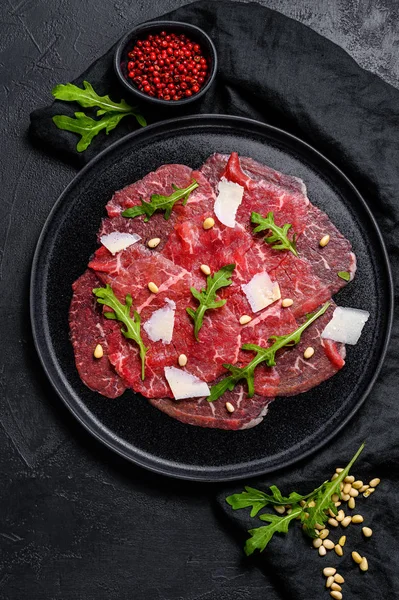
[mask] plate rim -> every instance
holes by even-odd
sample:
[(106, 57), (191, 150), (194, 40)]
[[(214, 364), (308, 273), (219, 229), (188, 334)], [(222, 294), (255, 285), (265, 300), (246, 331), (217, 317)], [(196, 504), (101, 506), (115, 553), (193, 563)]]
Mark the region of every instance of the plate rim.
[[(59, 397), (81, 426), (100, 443), (131, 463), (155, 473), (183, 480), (210, 483), (236, 481), (255, 477), (287, 468), (307, 458), (328, 444), (349, 422), (367, 399), (378, 377), (384, 362), (391, 338), (394, 310), (394, 292), (393, 279), (389, 256), (378, 224), (365, 199), (345, 173), (321, 152), (297, 136), (278, 127), (257, 120), (239, 116), (222, 114), (199, 114), (163, 120), (127, 134), (100, 152), (75, 174), (72, 179), (57, 198), (44, 223), (35, 248), (31, 267), (29, 305), (31, 327), (35, 348), (46, 376)], [(250, 474), (240, 473), (228, 473), (218, 476), (218, 471), (227, 467), (215, 466), (180, 465), (168, 459), (161, 459), (151, 454), (151, 459), (147, 458), (147, 453), (134, 448), (135, 456), (131, 455), (113, 439), (112, 431), (105, 427), (109, 437), (100, 434), (93, 426), (93, 418), (83, 418), (76, 405), (60, 387), (51, 372), (51, 368), (55, 368), (54, 364), (48, 365), (41, 345), (40, 332), (45, 330), (44, 323), (37, 315), (42, 313), (35, 311), (35, 305), (38, 301), (36, 286), (41, 249), (54, 215), (71, 189), (104, 157), (129, 140), (144, 135), (149, 131), (164, 127), (179, 125), (183, 122), (192, 121), (194, 126), (207, 120), (214, 121), (216, 125), (234, 121), (262, 128), (286, 138), (309, 151), (324, 162), (341, 178), (357, 197), (366, 213), (379, 241), (389, 292), (387, 296), (388, 310), (386, 317), (386, 331), (378, 363), (373, 375), (367, 387), (349, 412), (331, 432), (310, 448), (276, 466), (265, 466), (251, 470)], [(242, 469), (253, 461), (228, 465), (228, 469)], [(53, 353), (52, 349), (45, 345), (51, 357)]]

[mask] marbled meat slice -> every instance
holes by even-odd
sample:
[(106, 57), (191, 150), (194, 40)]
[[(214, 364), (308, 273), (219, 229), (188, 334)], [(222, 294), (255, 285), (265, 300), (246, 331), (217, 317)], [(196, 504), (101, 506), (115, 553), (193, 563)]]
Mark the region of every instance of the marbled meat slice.
[[(96, 391), (109, 398), (115, 398), (121, 395), (126, 389), (126, 385), (116, 372), (108, 357), (109, 352), (108, 341), (109, 337), (118, 327), (115, 323), (103, 317), (101, 309), (92, 293), (92, 289), (99, 286), (101, 282), (92, 271), (88, 270), (73, 284), (73, 295), (70, 307), (69, 316), (70, 333), (75, 355), (76, 366), (82, 380), (91, 390)], [(103, 358), (98, 359), (94, 358), (93, 353), (97, 344), (101, 344), (104, 352)]]
[[(325, 314), (318, 318), (303, 334), (299, 343), (291, 349), (283, 349), (279, 355), (276, 368), (280, 377), (278, 388), (274, 392), (280, 396), (289, 396), (308, 391), (336, 374), (345, 365), (345, 344), (336, 343), (330, 340), (322, 340), (321, 333), (332, 317), (336, 305), (332, 302)], [(315, 351), (311, 359), (305, 359), (303, 353), (307, 347), (312, 347)], [(299, 320), (299, 325), (303, 323), (304, 318)], [(256, 391), (260, 393), (259, 389), (255, 386)]]
[[(184, 423), (203, 427), (230, 430), (242, 430), (251, 428), (259, 424), (267, 413), (269, 404), (274, 398), (267, 398), (255, 394), (252, 398), (247, 398), (245, 386), (238, 384), (233, 391), (227, 391), (222, 398), (215, 402), (208, 402), (206, 398), (198, 398), (176, 401), (168, 398), (150, 399), (149, 401), (153, 406), (172, 417)], [(230, 415), (225, 408), (225, 402), (230, 402), (235, 410)]]
[[(306, 193), (306, 188), (303, 182), (298, 178), (282, 174), (249, 158), (235, 156), (236, 152), (231, 155), (214, 154), (205, 162), (201, 169), (202, 173), (206, 176), (212, 185), (215, 194), (217, 194), (217, 185), (222, 177), (239, 184), (245, 186), (243, 199), (236, 216), (236, 222), (244, 226), (251, 235), (254, 227), (251, 223), (251, 212), (257, 212), (266, 217), (267, 213), (272, 211), (277, 225), (281, 226), (290, 222), (292, 226), (292, 233), (300, 234), (306, 226), (308, 208), (310, 203)], [(249, 176), (251, 184), (244, 185)], [(260, 233), (257, 237), (261, 240), (265, 236)]]
[[(297, 243), (298, 257), (289, 252), (283, 261), (270, 274), (270, 278), (278, 280), (282, 297), (294, 299), (294, 303), (292, 307), (295, 316), (299, 317), (315, 309), (346, 285), (346, 281), (338, 276), (338, 272), (345, 271), (349, 273), (352, 280), (356, 270), (356, 257), (352, 251), (350, 242), (343, 236), (331, 222), (325, 213), (311, 205), (308, 214), (308, 222), (306, 228), (299, 238)], [(330, 234), (330, 242), (324, 247), (320, 247), (319, 242), (325, 234)]]
[[(196, 214), (206, 212), (207, 208), (211, 210), (214, 203), (214, 196), (212, 188), (201, 172), (195, 171), (184, 165), (173, 164), (162, 166), (139, 181), (116, 192), (107, 205), (108, 218), (103, 219), (98, 235), (99, 241), (102, 236), (115, 231), (131, 233), (135, 233), (141, 236), (144, 245), (152, 238), (160, 238), (161, 242), (157, 248), (157, 252), (161, 250), (178, 220), (184, 221), (189, 220)], [(124, 210), (133, 206), (141, 204), (140, 197), (148, 203), (152, 194), (170, 195), (174, 191), (172, 184), (184, 189), (195, 179), (199, 185), (189, 196), (185, 207), (180, 200), (175, 204), (169, 219), (165, 220), (163, 212), (157, 212), (145, 223), (143, 215), (133, 218), (127, 218), (120, 215)]]
[[(186, 370), (205, 381), (213, 381), (224, 371), (223, 363), (236, 361), (241, 343), (240, 326), (234, 314), (225, 306), (220, 309), (206, 312), (198, 343), (193, 335), (193, 322), (185, 310), (189, 306), (196, 308), (197, 304), (190, 291), (190, 286), (201, 290), (205, 285), (205, 277), (195, 276), (170, 261), (160, 254), (149, 251), (140, 244), (135, 244), (114, 257), (105, 248), (100, 248), (89, 265), (94, 270), (104, 284), (109, 283), (119, 300), (124, 301), (126, 294), (130, 293), (134, 300), (133, 305), (139, 313), (143, 324), (150, 318), (154, 311), (166, 306), (166, 298), (176, 303), (174, 331), (178, 333), (173, 338), (170, 344), (151, 341), (143, 327), (141, 331), (143, 341), (148, 350), (146, 358), (146, 374), (145, 381), (141, 381), (141, 367), (137, 346), (116, 333), (109, 338), (110, 359), (116, 370), (130, 386), (147, 397), (157, 398), (172, 395), (164, 374), (164, 366), (176, 366), (179, 355), (183, 353), (189, 358)], [(156, 294), (150, 293), (147, 286), (149, 280), (155, 281), (160, 291)]]

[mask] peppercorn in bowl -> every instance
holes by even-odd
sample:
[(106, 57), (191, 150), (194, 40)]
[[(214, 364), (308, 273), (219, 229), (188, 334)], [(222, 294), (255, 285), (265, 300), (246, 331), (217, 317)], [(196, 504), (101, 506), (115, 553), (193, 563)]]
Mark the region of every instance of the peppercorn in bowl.
[(119, 80), (126, 89), (139, 100), (165, 106), (177, 106), (192, 102), (203, 96), (210, 87), (216, 75), (217, 69), (217, 55), (213, 42), (204, 31), (192, 24), (172, 21), (157, 21), (142, 24), (131, 31), (117, 45), (114, 58), (114, 67)]

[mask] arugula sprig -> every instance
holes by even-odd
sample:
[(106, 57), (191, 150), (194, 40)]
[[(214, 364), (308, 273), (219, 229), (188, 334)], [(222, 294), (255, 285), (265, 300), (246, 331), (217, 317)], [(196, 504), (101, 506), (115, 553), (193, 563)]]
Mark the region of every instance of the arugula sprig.
[(255, 517), (262, 508), (278, 505), (291, 505), (291, 511), (283, 515), (268, 513), (260, 514), (259, 519), (270, 524), (258, 527), (249, 530), (250, 537), (246, 542), (244, 549), (246, 554), (250, 555), (256, 550), (263, 551), (275, 533), (287, 533), (290, 523), (298, 518), (302, 523), (304, 533), (313, 539), (319, 535), (315, 525), (321, 526), (329, 519), (329, 509), (336, 514), (337, 510), (332, 499), (333, 494), (340, 494), (340, 484), (349, 473), (364, 447), (363, 443), (344, 470), (332, 481), (326, 481), (307, 495), (301, 495), (295, 492), (286, 497), (282, 496), (279, 489), (275, 486), (270, 487), (272, 494), (267, 494), (259, 490), (248, 487), (241, 493), (227, 497), (226, 501), (234, 510), (251, 507), (250, 517)]
[(251, 223), (259, 225), (252, 232), (256, 233), (267, 230), (271, 232), (271, 235), (265, 237), (264, 241), (272, 246), (273, 250), (290, 250), (295, 256), (299, 256), (296, 247), (296, 234), (294, 234), (292, 240), (289, 239), (288, 232), (292, 225), (287, 223), (280, 227), (275, 224), (273, 211), (270, 211), (265, 218), (256, 212), (252, 212), (251, 217)]
[(244, 344), (241, 349), (256, 352), (256, 356), (246, 366), (241, 368), (231, 364), (224, 364), (223, 366), (230, 371), (230, 374), (213, 386), (207, 400), (211, 402), (216, 400), (228, 390), (232, 391), (237, 383), (242, 380), (246, 380), (248, 389), (248, 397), (254, 396), (254, 372), (256, 367), (264, 361), (268, 367), (276, 366), (276, 355), (277, 351), (284, 347), (289, 347), (298, 344), (304, 331), (317, 319), (326, 312), (331, 302), (327, 302), (315, 313), (308, 315), (304, 323), (294, 331), (289, 334), (278, 336), (270, 336), (269, 341), (275, 341), (270, 347), (266, 348), (253, 344)]
[(170, 216), (175, 203), (182, 199), (183, 200), (182, 204), (185, 206), (191, 192), (197, 188), (199, 184), (194, 179), (191, 184), (185, 188), (178, 188), (176, 185), (172, 184), (174, 191), (171, 195), (167, 196), (158, 194), (151, 195), (149, 203), (140, 198), (141, 204), (127, 209), (122, 212), (122, 216), (128, 218), (134, 218), (140, 215), (145, 215), (144, 221), (147, 222), (154, 213), (159, 210), (165, 211), (164, 216), (165, 220), (168, 220)]
[(115, 312), (105, 312), (104, 315), (107, 319), (117, 320), (124, 324), (125, 329), (122, 328), (121, 331), (125, 338), (135, 341), (138, 346), (141, 360), (141, 377), (143, 381), (145, 377), (145, 358), (147, 350), (141, 338), (140, 327), (141, 322), (139, 314), (134, 309), (132, 318), (130, 315), (130, 311), (132, 304), (132, 298), (130, 294), (126, 295), (125, 301), (125, 305), (121, 303), (115, 295), (110, 285), (107, 283), (105, 288), (94, 288), (92, 291), (97, 298), (97, 302), (111, 308)]
[(207, 288), (199, 291), (192, 287), (190, 290), (195, 299), (199, 302), (199, 306), (195, 311), (189, 307), (185, 309), (194, 322), (194, 334), (196, 339), (198, 340), (198, 335), (203, 323), (203, 319), (206, 311), (210, 309), (215, 309), (223, 306), (226, 304), (226, 300), (216, 300), (216, 293), (219, 289), (230, 286), (232, 283), (231, 276), (235, 268), (235, 264), (228, 264), (222, 268), (213, 275), (208, 275), (207, 280)]
[(139, 124), (144, 127), (147, 124), (145, 118), (141, 114), (137, 112), (137, 108), (130, 105), (123, 99), (119, 103), (112, 101), (108, 95), (100, 96), (96, 93), (92, 86), (89, 82), (83, 81), (83, 89), (71, 83), (57, 85), (53, 88), (52, 93), (57, 100), (70, 101), (74, 101), (84, 108), (92, 108), (97, 107), (96, 116), (102, 117), (99, 121), (88, 116), (83, 112), (78, 112), (74, 113), (74, 118), (64, 115), (55, 115), (52, 120), (58, 128), (79, 134), (81, 138), (77, 145), (78, 152), (85, 151), (95, 136), (102, 130), (107, 134), (116, 127), (123, 118), (127, 116), (134, 116)]

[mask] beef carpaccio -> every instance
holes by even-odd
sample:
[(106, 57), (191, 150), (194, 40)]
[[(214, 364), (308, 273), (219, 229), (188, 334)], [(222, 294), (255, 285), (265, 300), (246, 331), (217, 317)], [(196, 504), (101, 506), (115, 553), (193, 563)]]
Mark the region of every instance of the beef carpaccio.
[[(88, 269), (74, 284), (69, 320), (78, 374), (89, 388), (109, 398), (115, 398), (129, 388), (145, 396), (151, 405), (182, 422), (197, 426), (236, 430), (250, 428), (261, 422), (275, 396), (291, 396), (308, 390), (332, 376), (344, 366), (345, 346), (321, 337), (321, 332), (330, 319), (335, 306), (331, 298), (347, 282), (337, 274), (343, 272), (352, 280), (356, 269), (356, 260), (350, 244), (324, 213), (309, 201), (304, 183), (298, 178), (280, 173), (251, 159), (230, 155), (211, 155), (198, 171), (178, 164), (164, 165), (137, 182), (115, 193), (106, 206), (107, 217), (103, 219), (98, 235), (99, 247), (88, 264)], [(173, 367), (196, 377), (210, 388), (231, 373), (224, 366), (246, 367), (254, 357), (254, 352), (242, 347), (249, 344), (270, 348), (276, 336), (284, 336), (298, 329), (310, 313), (320, 308), (327, 301), (331, 301), (327, 311), (306, 329), (297, 345), (282, 348), (277, 352), (274, 365), (259, 364), (253, 372), (254, 393), (249, 398), (247, 384), (244, 378), (212, 403), (204, 396), (176, 400), (168, 381), (165, 368)], [(108, 286), (123, 305), (130, 294), (133, 304), (129, 312), (140, 316), (140, 335), (146, 350), (144, 369), (137, 342), (123, 334), (123, 326), (106, 305), (97, 302), (92, 289)], [(206, 290), (208, 273), (215, 274), (226, 265), (235, 265), (228, 284), (217, 290), (216, 302), (223, 305), (206, 310), (197, 338), (194, 334), (194, 321), (186, 309), (197, 310), (198, 302), (191, 290)], [(251, 216), (254, 212), (263, 216), (273, 213), (274, 223), (280, 228), (289, 223), (289, 237), (297, 252), (277, 247), (277, 243), (266, 243), (267, 229), (255, 234)], [(178, 189), (186, 189), (194, 181), (199, 185), (182, 200), (176, 201), (168, 215), (162, 210), (129, 218), (123, 212), (150, 202), (154, 195), (169, 197)], [(254, 307), (245, 287), (263, 272), (280, 292), (263, 308)], [(240, 190), (241, 200), (228, 226), (214, 204), (221, 193), (220, 182), (232, 183)], [(116, 233), (140, 235), (140, 240), (112, 253), (101, 242), (106, 235)], [(168, 313), (170, 340), (161, 332), (157, 337), (149, 326), (158, 310), (157, 328), (162, 330), (162, 310), (172, 306)], [(321, 245), (319, 241), (329, 235), (328, 245)], [(305, 358), (304, 351), (310, 348), (312, 355)], [(157, 286), (150, 290), (150, 281)]]

